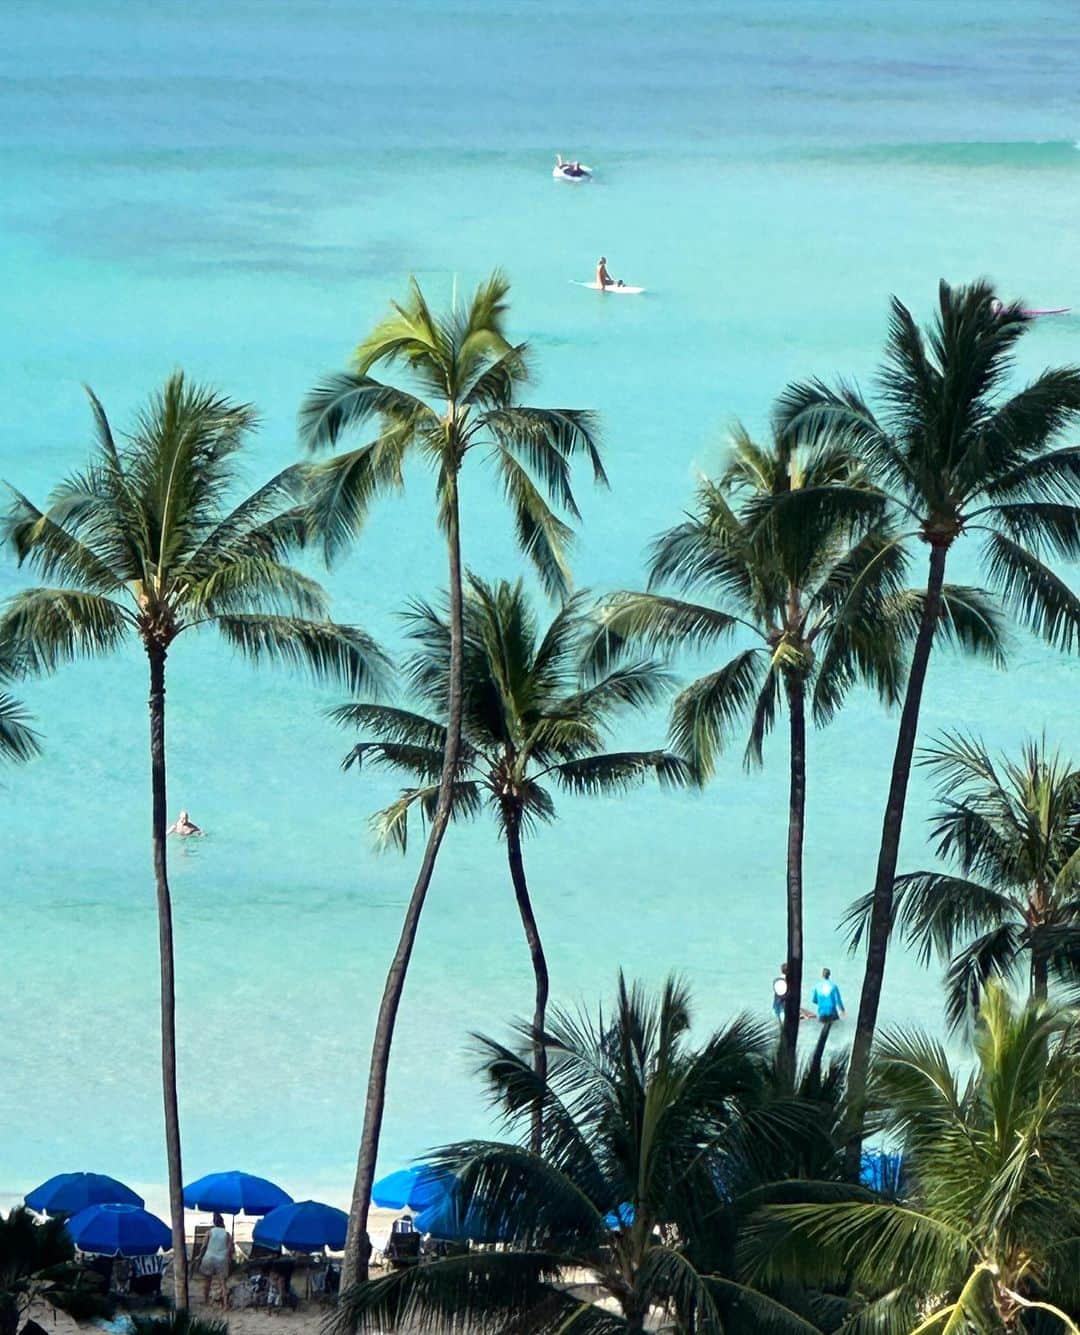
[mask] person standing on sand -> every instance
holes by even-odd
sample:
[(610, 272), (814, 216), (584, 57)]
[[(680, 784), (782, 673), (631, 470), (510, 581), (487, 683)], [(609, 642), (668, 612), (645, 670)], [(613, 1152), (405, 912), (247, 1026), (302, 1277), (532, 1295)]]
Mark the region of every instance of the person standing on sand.
[(827, 967), (822, 969), (821, 981), (815, 985), (811, 1000), (817, 1008), (817, 1018), (823, 1025), (828, 1025), (846, 1016), (840, 992), (837, 984), (831, 980), (831, 971)]
[(209, 1304), (213, 1281), (217, 1277), (220, 1287), (222, 1309), (227, 1310), (229, 1305), (228, 1280), (229, 1268), (233, 1253), (233, 1244), (232, 1237), (225, 1228), (223, 1217), (216, 1212), (213, 1217), (213, 1224), (206, 1238), (199, 1266), (199, 1272), (205, 1281), (204, 1303)]

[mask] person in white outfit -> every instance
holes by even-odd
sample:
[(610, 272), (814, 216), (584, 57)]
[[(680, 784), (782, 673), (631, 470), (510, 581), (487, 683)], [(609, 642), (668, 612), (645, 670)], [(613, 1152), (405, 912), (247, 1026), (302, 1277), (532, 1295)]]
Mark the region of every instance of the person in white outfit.
[(214, 1214), (213, 1224), (207, 1236), (201, 1258), (199, 1270), (205, 1281), (204, 1303), (209, 1304), (212, 1286), (216, 1277), (219, 1283), (222, 1308), (227, 1309), (229, 1304), (227, 1279), (233, 1252), (232, 1237), (225, 1228), (221, 1214)]

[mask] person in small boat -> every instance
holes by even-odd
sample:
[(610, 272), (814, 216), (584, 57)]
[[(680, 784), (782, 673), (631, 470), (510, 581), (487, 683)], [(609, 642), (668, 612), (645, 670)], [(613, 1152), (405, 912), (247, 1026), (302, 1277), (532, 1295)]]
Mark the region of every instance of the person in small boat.
[(576, 177), (581, 177), (586, 174), (579, 161), (575, 161), (570, 163), (567, 170), (569, 175)]
[(185, 809), (180, 811), (178, 818), (168, 829), (167, 834), (176, 834), (182, 836), (203, 836), (204, 831), (190, 820), (189, 812)]

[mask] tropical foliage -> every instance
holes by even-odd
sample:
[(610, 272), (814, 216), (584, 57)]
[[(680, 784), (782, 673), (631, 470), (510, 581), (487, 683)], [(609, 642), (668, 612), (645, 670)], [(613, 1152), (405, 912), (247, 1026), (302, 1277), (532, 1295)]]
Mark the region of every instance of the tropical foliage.
[[(556, 1011), (543, 1038), (548, 1052), (546, 1076), (540, 1077), (526, 1057), (494, 1039), (480, 1039), (484, 1072), (508, 1130), (518, 1138), (499, 1142), (475, 1141), (449, 1146), (437, 1158), (458, 1176), (455, 1206), (463, 1231), (502, 1246), (442, 1259), (366, 1282), (343, 1293), (335, 1325), (340, 1331), (367, 1332), (390, 1328), (543, 1332), (573, 1329), (640, 1332), (662, 1314), (664, 1325), (708, 1331), (770, 1329), (811, 1332), (816, 1328), (779, 1300), (696, 1264), (689, 1240), (718, 1234), (733, 1192), (759, 1181), (771, 1162), (789, 1164), (794, 1145), (822, 1140), (823, 1124), (812, 1104), (770, 1094), (772, 1036), (767, 1025), (742, 1017), (695, 1046), (690, 1043), (690, 1001), (684, 986), (670, 979), (656, 998), (620, 979), (614, 1006), (597, 1016)], [(544, 1105), (542, 1150), (526, 1148), (536, 1099)], [(522, 1025), (518, 1036), (531, 1045), (532, 1026)]]
[(901, 1032), (879, 1038), (870, 1090), (870, 1113), (903, 1150), (907, 1188), (902, 1201), (874, 1200), (854, 1191), (850, 1199), (766, 1206), (744, 1236), (745, 1278), (751, 1282), (850, 1287), (867, 1302), (861, 1328), (873, 1317), (881, 1330), (932, 1332), (997, 1332), (1036, 1327), (1074, 1330), (1080, 1303), (1080, 1039), (1075, 1016), (1062, 1014), (1037, 998), (1017, 1007), (999, 983), (987, 986), (973, 1038), (974, 1066), (967, 1075), (954, 1070), (941, 1043), (917, 1033)]
[[(652, 773), (663, 783), (684, 782), (687, 768), (681, 758), (662, 750), (608, 752), (602, 748), (619, 714), (655, 703), (667, 689), (667, 676), (648, 660), (621, 666), (583, 688), (579, 668), (590, 621), (583, 594), (570, 597), (543, 630), (521, 582), (490, 584), (468, 575), (464, 603), (462, 736), (451, 818), (472, 818), (485, 809), (493, 816), (506, 844), (509, 872), (534, 971), (534, 1067), (542, 1078), (547, 1054), (542, 1038), (549, 987), (548, 967), (525, 872), (521, 839), (535, 826), (557, 818), (552, 786), (571, 794), (594, 795), (620, 793)], [(374, 819), (379, 840), (406, 850), (410, 813), (430, 820), (436, 803), (445, 739), (449, 683), (450, 629), (446, 615), (420, 602), (407, 615), (408, 635), (416, 649), (404, 671), (426, 715), (377, 703), (347, 704), (333, 711), (338, 723), (370, 735), (349, 751), (345, 766), (377, 763), (409, 777), (414, 783)], [(539, 1148), (537, 1119), (534, 1148)]]
[(141, 642), (149, 667), (153, 855), (159, 925), (164, 1101), (178, 1305), (187, 1307), (181, 1152), (176, 1085), (174, 974), (171, 901), (166, 868), (165, 662), (177, 638), (191, 629), (212, 628), (248, 659), (305, 666), (313, 677), (360, 690), (376, 686), (386, 660), (364, 631), (329, 621), (326, 594), (314, 580), (286, 562), (286, 554), (304, 537), (301, 470), (288, 468), (237, 504), (226, 500), (235, 482), (238, 457), (255, 424), (254, 412), (176, 374), (152, 397), (123, 444), (118, 444), (101, 403), (89, 394), (98, 443), (89, 465), (58, 484), (45, 510), (17, 491), (3, 530), (19, 561), (49, 582), (11, 596), (0, 619), (0, 640), (28, 671), (49, 672), (74, 659), (112, 652), (131, 637)]
[(15, 1335), (19, 1332), (42, 1329), (28, 1314), (43, 1304), (80, 1319), (111, 1314), (112, 1305), (100, 1289), (100, 1278), (76, 1263), (74, 1246), (62, 1219), (48, 1219), (39, 1224), (31, 1211), (18, 1206), (4, 1218), (0, 1217), (0, 1335)]
[[(938, 803), (930, 825), (938, 856), (954, 864), (957, 872), (917, 871), (896, 877), (894, 904), (895, 923), (926, 964), (934, 952), (949, 965), (947, 985), (949, 1016), (956, 1023), (976, 1005), (990, 979), (1028, 976), (1033, 996), (1046, 1000), (1049, 979), (1074, 986), (1080, 973), (1080, 773), (1069, 761), (1048, 750), (1045, 740), (1026, 742), (1017, 760), (1002, 756), (997, 762), (978, 739), (955, 735), (924, 751), (922, 761), (937, 779)], [(869, 896), (852, 907), (853, 945), (857, 945), (871, 908)]]
[[(529, 349), (525, 343), (511, 343), (505, 332), (508, 284), (498, 272), (478, 288), (469, 304), (437, 317), (414, 280), (409, 293), (357, 348), (352, 370), (328, 377), (309, 394), (300, 413), (301, 436), (312, 451), (336, 446), (343, 434), (376, 423), (376, 439), (323, 462), (310, 475), (308, 526), (329, 560), (357, 534), (375, 496), (402, 485), (405, 459), (417, 455), (435, 470), (438, 522), (447, 542), (449, 609), (449, 670), (443, 755), (426, 845), (387, 978), (376, 1024), (343, 1273), (346, 1285), (365, 1270), (368, 1218), (394, 1027), (419, 921), (451, 810), (459, 759), (463, 702), (463, 584), (459, 480), (467, 456), (480, 452), (495, 462), (521, 550), (531, 560), (549, 593), (565, 595), (570, 581), (565, 555), (572, 531), (551, 506), (578, 518), (571, 482), (571, 465), (578, 454), (586, 457), (598, 482), (606, 481), (597, 446), (594, 415), (578, 409), (523, 406), (517, 397), (529, 378)], [(373, 370), (402, 368), (410, 388), (374, 378)]]
[[(1006, 394), (1015, 352), (1031, 321), (1018, 303), (1004, 305), (985, 281), (954, 289), (942, 281), (935, 320), (924, 330), (904, 304), (894, 297), (884, 362), (878, 376), (880, 414), (850, 384), (831, 389), (819, 381), (789, 387), (779, 404), (782, 429), (811, 440), (822, 434), (856, 451), (880, 493), (876, 500), (861, 491), (867, 522), (894, 524), (896, 547), (918, 538), (929, 548), (927, 585), (911, 609), (916, 628), (887, 801), (867, 933), (867, 962), (848, 1075), (853, 1116), (849, 1168), (858, 1166), (860, 1116), (894, 912), (893, 897), (901, 830), (924, 685), (932, 646), (948, 612), (943, 593), (948, 553), (966, 535), (979, 539), (982, 569), (991, 588), (1022, 623), (1051, 643), (1069, 651), (1080, 642), (1080, 598), (1051, 564), (1055, 559), (1075, 560), (1080, 553), (1080, 447), (1055, 444), (1063, 430), (1080, 418), (1080, 370), (1073, 367), (1047, 369), (1014, 395)], [(811, 494), (794, 491), (775, 504), (808, 543), (831, 526), (834, 506), (819, 506)], [(998, 637), (989, 622), (983, 639), (997, 653)]]

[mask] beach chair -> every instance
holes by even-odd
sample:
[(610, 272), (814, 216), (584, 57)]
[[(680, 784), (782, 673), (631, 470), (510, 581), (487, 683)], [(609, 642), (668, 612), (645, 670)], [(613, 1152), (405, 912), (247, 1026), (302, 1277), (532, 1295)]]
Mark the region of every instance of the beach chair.
[(422, 1235), (416, 1230), (407, 1232), (391, 1232), (384, 1255), (389, 1266), (393, 1269), (402, 1269), (417, 1265), (420, 1260), (420, 1256)]

